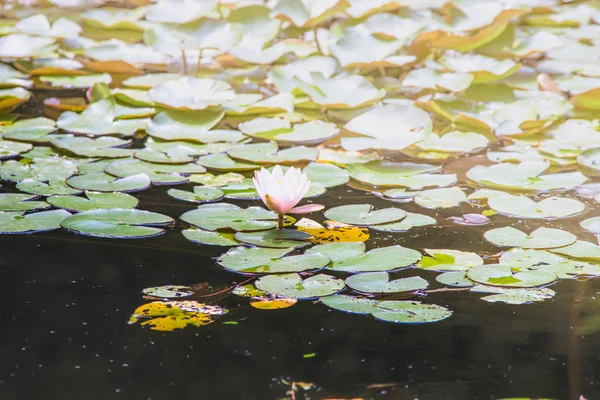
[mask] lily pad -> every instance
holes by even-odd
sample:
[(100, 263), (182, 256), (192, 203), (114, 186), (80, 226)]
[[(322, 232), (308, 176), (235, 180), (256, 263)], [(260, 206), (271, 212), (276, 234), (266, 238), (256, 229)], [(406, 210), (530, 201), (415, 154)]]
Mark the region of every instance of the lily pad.
[(244, 136), (241, 132), (233, 130), (229, 131), (221, 130), (209, 131), (224, 117), (224, 111), (220, 110), (212, 111), (186, 111), (170, 110), (156, 115), (148, 125), (146, 129), (149, 135), (164, 140), (183, 140), (204, 143), (210, 143), (224, 141), (229, 141), (233, 142), (241, 140)]
[(171, 218), (161, 214), (135, 209), (97, 209), (95, 210), (87, 211), (76, 214), (62, 221), (62, 226), (69, 230), (83, 235), (106, 238), (123, 239), (130, 239), (157, 236), (164, 233), (164, 229), (157, 227), (174, 222)]
[(151, 184), (151, 180), (147, 175), (143, 174), (132, 175), (124, 178), (120, 178), (101, 172), (99, 173), (91, 173), (72, 177), (67, 180), (67, 184), (77, 189), (102, 192), (133, 192), (147, 189)]
[(498, 212), (512, 217), (523, 218), (545, 219), (556, 218), (564, 218), (579, 214), (585, 210), (585, 205), (579, 201), (574, 199), (553, 196), (537, 202), (526, 196), (522, 195), (508, 195), (493, 197), (488, 200), (488, 205), (494, 210)]
[(68, 212), (63, 210), (52, 210), (26, 214), (19, 212), (0, 212), (0, 234), (27, 234), (54, 230), (60, 228), (63, 220), (72, 215)]
[(551, 272), (543, 270), (526, 270), (514, 273), (509, 266), (498, 264), (488, 264), (469, 269), (467, 273), (467, 277), (474, 281), (485, 285), (509, 287), (533, 287), (545, 285), (556, 280), (556, 275)]
[(258, 289), (287, 298), (308, 299), (332, 295), (342, 290), (345, 286), (343, 281), (328, 275), (320, 274), (307, 278), (303, 280), (299, 275), (295, 273), (290, 274), (265, 276), (258, 279), (254, 284)]
[(535, 230), (529, 235), (519, 230), (509, 226), (490, 230), (483, 235), (490, 242), (498, 246), (519, 247), (527, 249), (544, 249), (561, 247), (573, 244), (578, 238), (569, 232), (557, 229), (541, 227)]
[(220, 229), (232, 229), (238, 231), (258, 231), (271, 229), (277, 227), (277, 214), (260, 207), (249, 207), (244, 209), (232, 204), (223, 203), (201, 205), (195, 210), (184, 213), (180, 218), (185, 222), (206, 230), (213, 231)]
[(34, 143), (47, 143), (50, 139), (49, 134), (57, 130), (54, 121), (49, 118), (38, 118), (20, 120), (9, 125), (0, 126), (0, 132), (3, 138), (18, 141)]
[(25, 194), (9, 193), (2, 193), (0, 196), (0, 211), (25, 211), (40, 210), (44, 209), (49, 208), (49, 204), (44, 201), (33, 201), (39, 196)]
[(230, 149), (227, 153), (231, 158), (245, 162), (257, 164), (294, 164), (300, 162), (315, 161), (318, 157), (318, 150), (315, 148), (302, 146), (298, 146), (280, 150), (275, 142), (266, 143), (244, 144)]
[(273, 274), (299, 272), (320, 269), (328, 265), (330, 261), (328, 257), (320, 254), (308, 254), (284, 257), (292, 248), (283, 249), (254, 247), (256, 248), (235, 247), (219, 257), (217, 261), (220, 265), (229, 270), (242, 273), (258, 273), (262, 274), (266, 273)]
[(165, 298), (179, 298), (186, 297), (190, 296), (194, 294), (190, 287), (186, 286), (176, 285), (164, 285), (166, 286), (161, 286), (142, 289), (142, 293), (146, 295), (151, 296)]
[(432, 173), (440, 170), (440, 167), (428, 164), (423, 164), (403, 162), (398, 163), (386, 161), (375, 161), (364, 164), (351, 164), (347, 166), (351, 178), (362, 183), (377, 187), (406, 187), (415, 190), (431, 187), (440, 186), (438, 187), (451, 186), (457, 182), (457, 178), (455, 174), (436, 174)]
[(362, 273), (353, 275), (345, 279), (346, 285), (352, 289), (360, 292), (373, 293), (394, 293), (414, 291), (427, 288), (429, 285), (427, 281), (420, 277), (415, 277), (403, 278), (391, 281), (388, 272), (373, 272), (371, 273)]
[(72, 187), (66, 184), (66, 182), (62, 179), (52, 179), (47, 182), (38, 181), (33, 179), (26, 179), (17, 183), (16, 188), (24, 192), (43, 196), (64, 195), (72, 195), (81, 193), (81, 190)]
[(105, 167), (105, 171), (110, 174), (123, 178), (130, 177), (135, 175), (144, 174), (148, 176), (154, 185), (184, 183), (188, 181), (187, 175), (195, 173), (203, 173), (207, 170), (200, 165), (194, 163), (186, 164), (167, 164), (151, 163), (135, 159), (126, 159), (113, 162)]
[(170, 196), (177, 199), (185, 201), (199, 203), (208, 202), (212, 202), (220, 200), (224, 196), (224, 192), (217, 188), (205, 186), (195, 186), (192, 192), (176, 189), (169, 189), (167, 193)]
[(529, 304), (542, 301), (553, 298), (557, 292), (547, 288), (522, 288), (518, 289), (486, 286), (482, 285), (478, 285), (471, 289), (472, 292), (481, 293), (492, 293), (491, 295), (482, 297), (481, 299), (488, 302), (500, 302), (514, 305)]
[(368, 226), (372, 229), (380, 231), (395, 232), (404, 232), (409, 230), (414, 227), (420, 227), (425, 226), (436, 225), (437, 223), (436, 219), (432, 217), (426, 215), (415, 213), (407, 212), (407, 217), (399, 221), (390, 223)]
[(415, 203), (425, 208), (434, 209), (439, 209), (455, 207), (468, 200), (464, 192), (459, 187), (453, 187), (451, 188), (443, 188), (426, 190), (419, 193), (414, 199)]
[(436, 277), (436, 281), (444, 285), (454, 287), (470, 287), (474, 285), (473, 281), (472, 281), (466, 277), (466, 271), (452, 271), (450, 272), (446, 272), (441, 274)]
[(475, 253), (448, 249), (425, 249), (425, 252), (429, 254), (429, 256), (424, 256), (417, 266), (422, 269), (447, 272), (445, 271), (465, 271), (476, 266), (483, 265), (484, 261), (480, 256)]
[(329, 219), (349, 224), (361, 226), (366, 226), (383, 224), (403, 220), (407, 215), (406, 211), (396, 208), (391, 208), (381, 209), (373, 211), (373, 206), (369, 204), (354, 204), (335, 207), (330, 209), (325, 212), (325, 217)]
[(182, 77), (162, 83), (150, 89), (148, 95), (151, 100), (160, 105), (171, 109), (188, 110), (203, 110), (212, 107), (219, 106), (235, 98), (235, 94), (228, 83), (211, 79), (205, 79), (190, 77)]
[(278, 229), (273, 230), (254, 232), (237, 232), (234, 237), (237, 241), (251, 245), (262, 247), (275, 248), (301, 248), (309, 245), (312, 237), (310, 234), (302, 231), (285, 229), (283, 230)]
[(47, 199), (48, 203), (58, 208), (62, 208), (72, 212), (78, 212), (99, 209), (122, 209), (135, 208), (138, 204), (137, 198), (124, 193), (106, 193), (86, 191), (86, 198), (77, 196), (52, 196)]
[(257, 139), (272, 140), (284, 145), (299, 144), (317, 144), (330, 139), (338, 135), (339, 130), (335, 124), (318, 120), (292, 125), (286, 118), (268, 118), (261, 117), (242, 123), (237, 128), (246, 135)]
[(235, 246), (239, 244), (236, 240), (232, 239), (234, 235), (230, 233), (214, 232), (201, 229), (197, 228), (190, 228), (182, 231), (182, 233), (186, 239), (192, 242), (206, 245), (223, 246)]
[(344, 243), (333, 243), (315, 246), (307, 250), (305, 254), (321, 254), (330, 258), (333, 263), (331, 267), (334, 270), (354, 273), (359, 272), (368, 272), (391, 271), (407, 267), (416, 263), (421, 259), (421, 254), (417, 251), (397, 245), (393, 246), (376, 248), (365, 253), (365, 244), (361, 242), (346, 242)]

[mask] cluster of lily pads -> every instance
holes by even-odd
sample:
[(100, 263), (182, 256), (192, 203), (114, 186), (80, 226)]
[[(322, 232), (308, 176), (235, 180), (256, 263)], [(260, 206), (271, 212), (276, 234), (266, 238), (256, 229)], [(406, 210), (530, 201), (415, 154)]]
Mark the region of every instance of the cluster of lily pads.
[[(592, 183), (600, 168), (600, 8), (595, 0), (564, 3), (557, 0), (260, 0), (131, 0), (105, 6), (102, 0), (42, 0), (36, 6), (5, 3), (0, 28), (0, 178), (6, 187), (0, 197), (0, 234), (32, 233), (59, 229), (100, 238), (131, 239), (156, 236), (177, 225), (190, 242), (231, 248), (216, 260), (220, 267), (255, 278), (251, 284), (237, 287), (233, 293), (251, 298), (256, 308), (284, 308), (299, 300), (316, 299), (332, 308), (400, 323), (441, 321), (452, 314), (446, 307), (396, 298), (426, 294), (432, 283), (486, 294), (485, 301), (521, 304), (552, 298), (556, 293), (547, 286), (559, 279), (600, 275), (600, 247), (575, 235), (600, 234), (600, 218), (579, 218), (600, 203), (600, 184)], [(301, 167), (312, 182), (306, 202), (346, 184), (389, 201), (393, 207), (375, 208), (367, 202), (356, 204), (340, 195), (341, 204), (298, 221), (288, 216), (285, 229), (276, 229), (278, 215), (254, 204), (238, 205), (260, 199), (250, 178), (253, 171), (276, 165)], [(491, 227), (482, 236), (503, 253), (486, 259), (465, 249), (436, 249), (434, 242), (425, 249), (412, 249), (396, 244), (385, 247), (368, 247), (370, 235), (389, 235), (399, 243), (405, 231), (448, 223)], [(162, 315), (178, 327), (210, 321), (205, 315), (226, 312), (216, 306), (199, 306), (192, 300), (167, 300), (145, 308), (132, 319)], [(200, 204), (193, 211), (169, 216), (139, 209), (134, 192), (164, 186), (173, 200)], [(526, 232), (507, 225), (525, 219), (552, 221), (575, 217), (583, 230), (575, 233), (549, 226)], [(193, 289), (178, 287), (147, 293), (156, 300), (195, 296)], [(46, 116), (25, 118), (18, 107), (34, 100)], [(51, 89), (54, 97), (44, 96), (40, 89)]]

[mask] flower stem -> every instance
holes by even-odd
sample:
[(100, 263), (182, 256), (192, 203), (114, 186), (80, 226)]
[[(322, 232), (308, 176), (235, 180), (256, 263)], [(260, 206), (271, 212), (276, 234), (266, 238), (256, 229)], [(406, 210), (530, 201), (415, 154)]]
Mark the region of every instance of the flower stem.
[(284, 227), (284, 214), (279, 213), (278, 216), (278, 229), (283, 229)]

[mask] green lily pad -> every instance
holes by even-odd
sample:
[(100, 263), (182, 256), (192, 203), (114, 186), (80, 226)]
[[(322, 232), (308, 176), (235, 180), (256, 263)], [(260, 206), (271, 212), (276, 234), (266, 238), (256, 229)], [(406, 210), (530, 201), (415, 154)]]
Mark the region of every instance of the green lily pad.
[(305, 232), (287, 229), (281, 230), (277, 229), (273, 230), (254, 232), (237, 232), (234, 237), (237, 241), (251, 245), (262, 247), (275, 248), (299, 248), (304, 247), (310, 244), (311, 235)]
[(407, 216), (400, 221), (389, 223), (377, 225), (372, 225), (368, 228), (380, 231), (395, 232), (404, 232), (409, 230), (414, 227), (420, 227), (425, 226), (436, 225), (437, 223), (436, 219), (426, 215), (415, 213), (407, 212)]
[(223, 142), (221, 141), (236, 142), (241, 140), (245, 137), (241, 132), (234, 130), (210, 130), (224, 117), (224, 111), (220, 110), (214, 111), (187, 111), (171, 110), (157, 114), (147, 126), (146, 131), (153, 137), (169, 141), (178, 140), (183, 140), (204, 143)]
[(546, 249), (566, 246), (574, 243), (578, 238), (569, 232), (557, 229), (541, 227), (535, 230), (529, 235), (517, 229), (510, 227), (504, 227), (487, 231), (483, 236), (490, 242), (498, 246), (519, 247), (527, 249)]
[(218, 188), (205, 186), (195, 186), (192, 192), (176, 189), (169, 189), (167, 192), (168, 195), (174, 198), (185, 201), (198, 203), (211, 202), (217, 201), (223, 198), (224, 192)]
[(436, 277), (436, 281), (444, 285), (454, 287), (470, 287), (474, 285), (473, 281), (472, 281), (466, 277), (466, 271), (452, 271), (450, 272), (446, 272), (441, 274)]
[(36, 37), (20, 33), (16, 33), (0, 37), (0, 57), (5, 58), (28, 58), (37, 57), (42, 55), (51, 53), (55, 50), (57, 46), (55, 38), (45, 37)]
[(343, 185), (349, 181), (349, 173), (344, 169), (332, 164), (318, 163), (313, 162), (306, 166), (303, 170), (307, 175), (312, 185), (317, 184), (327, 188)]
[(211, 170), (221, 171), (230, 172), (228, 171), (235, 172), (252, 171), (261, 168), (261, 165), (245, 162), (238, 161), (231, 158), (226, 154), (208, 154), (210, 155), (203, 156), (198, 159), (197, 163)]
[(365, 244), (361, 242), (343, 242), (315, 246), (307, 250), (305, 254), (321, 254), (330, 258), (333, 263), (331, 267), (332, 270), (348, 272), (354, 273), (359, 272), (367, 272), (390, 271), (407, 267), (416, 263), (421, 259), (421, 254), (417, 251), (397, 245), (393, 246), (376, 248), (365, 253)]
[(197, 209), (184, 213), (180, 218), (187, 223), (206, 230), (213, 231), (220, 229), (232, 229), (238, 231), (258, 231), (271, 229), (277, 227), (277, 214), (260, 207), (249, 207), (244, 209), (232, 204), (224, 203), (210, 204), (200, 205)]
[(589, 260), (600, 261), (600, 246), (590, 242), (582, 241), (578, 240), (575, 242), (567, 246), (553, 249), (549, 250), (555, 253), (568, 256), (572, 258), (581, 259), (585, 259)]
[(234, 234), (230, 233), (214, 232), (201, 229), (197, 228), (190, 228), (182, 231), (182, 233), (186, 239), (192, 242), (206, 245), (223, 246), (235, 246), (239, 244), (236, 240), (233, 239)]
[(425, 249), (425, 252), (429, 254), (429, 256), (424, 256), (417, 266), (423, 269), (446, 272), (447, 271), (465, 271), (476, 266), (483, 265), (484, 261), (480, 256), (475, 253), (448, 249)]
[(49, 204), (44, 201), (32, 201), (39, 196), (33, 196), (28, 194), (6, 193), (0, 193), (0, 211), (25, 211), (40, 210), (49, 208)]
[(425, 304), (417, 301), (380, 301), (344, 295), (335, 295), (321, 298), (320, 301), (324, 304), (332, 308), (345, 312), (359, 314), (369, 314), (382, 321), (398, 323), (424, 323), (437, 322), (446, 319), (452, 315), (451, 311), (442, 306)]
[(376, 102), (383, 98), (386, 94), (385, 90), (379, 89), (373, 86), (371, 82), (364, 77), (359, 75), (337, 76), (326, 79), (317, 73), (312, 75), (312, 84), (308, 84), (296, 79), (296, 84), (300, 90), (308, 95), (314, 103), (327, 108), (336, 109), (354, 109), (367, 106)]
[(415, 196), (414, 201), (422, 207), (432, 209), (439, 209), (455, 207), (468, 200), (464, 192), (459, 187), (453, 187), (451, 188), (443, 188), (426, 190), (421, 192)]
[(295, 256), (283, 257), (293, 249), (291, 248), (283, 249), (254, 247), (256, 248), (239, 247), (235, 247), (219, 257), (217, 261), (220, 265), (229, 270), (242, 273), (266, 273), (273, 274), (299, 272), (320, 269), (328, 265), (330, 261), (329, 258), (320, 254), (306, 254)]
[(97, 136), (106, 135), (119, 134), (127, 136), (132, 136), (136, 131), (145, 129), (150, 122), (150, 118), (124, 119), (117, 119), (119, 109), (113, 97), (100, 100), (89, 105), (84, 111), (79, 114), (71, 111), (67, 111), (61, 114), (56, 123), (58, 127), (66, 131)]
[(165, 164), (151, 163), (135, 159), (126, 159), (113, 162), (105, 167), (105, 171), (110, 174), (123, 178), (141, 174), (147, 175), (155, 185), (168, 184), (174, 184), (185, 183), (189, 180), (186, 175), (197, 173), (203, 173), (207, 170), (200, 165), (194, 163), (186, 164)]
[(492, 293), (492, 295), (482, 297), (481, 299), (488, 302), (500, 302), (514, 305), (529, 304), (542, 301), (553, 298), (556, 294), (556, 292), (547, 288), (519, 288), (519, 289), (499, 287), (493, 287), (482, 285), (477, 285), (471, 289), (471, 292), (482, 293)]
[(579, 214), (584, 211), (585, 205), (578, 200), (554, 196), (537, 202), (524, 195), (508, 195), (493, 197), (488, 200), (488, 205), (494, 210), (502, 214), (514, 217), (521, 218), (547, 219), (552, 218), (564, 218)]
[(77, 196), (52, 196), (47, 199), (48, 203), (58, 208), (62, 208), (72, 212), (79, 212), (100, 209), (124, 209), (135, 208), (138, 204), (137, 198), (124, 193), (106, 193), (86, 191), (86, 198)]
[(307, 278), (303, 280), (298, 274), (294, 273), (280, 275), (270, 275), (259, 278), (255, 283), (256, 288), (263, 291), (287, 298), (310, 299), (332, 295), (342, 290), (345, 286), (343, 281), (328, 275), (320, 274)]
[(591, 233), (596, 234), (600, 234), (600, 217), (594, 217), (592, 218), (586, 219), (580, 222), (580, 226), (585, 230)]
[(532, 287), (541, 286), (552, 282), (556, 280), (556, 275), (551, 272), (543, 270), (526, 270), (514, 273), (509, 266), (500, 264), (489, 264), (475, 267), (468, 270), (467, 277), (474, 281), (485, 285), (509, 287)]
[(77, 88), (82, 89), (91, 87), (98, 83), (110, 84), (112, 81), (111, 75), (107, 73), (101, 74), (75, 75), (45, 75), (39, 76), (40, 81), (50, 85), (53, 87), (58, 87), (68, 89)]
[(78, 137), (71, 135), (53, 135), (50, 141), (53, 146), (60, 149), (74, 154), (80, 156), (93, 158), (97, 157), (108, 158), (120, 158), (129, 157), (132, 153), (131, 149), (120, 148), (129, 145), (129, 141), (111, 137), (101, 137), (94, 139), (86, 137)]
[(170, 80), (155, 86), (149, 90), (148, 96), (155, 103), (171, 109), (190, 110), (202, 110), (212, 107), (219, 106), (234, 98), (235, 94), (228, 83), (211, 79), (204, 79), (186, 76)]
[(187, 286), (173, 285), (164, 285), (166, 286), (161, 286), (142, 289), (142, 293), (146, 295), (151, 296), (165, 298), (176, 298), (187, 297), (193, 295), (194, 293), (191, 288)]
[(427, 288), (429, 285), (427, 281), (420, 277), (412, 277), (399, 279), (391, 281), (388, 272), (372, 272), (370, 273), (364, 273), (356, 274), (346, 278), (345, 282), (348, 287), (359, 292), (374, 293), (394, 293), (414, 291)]
[(34, 147), (30, 144), (26, 143), (21, 143), (13, 141), (7, 140), (0, 140), (0, 160), (11, 158), (15, 157), (22, 153), (26, 152), (32, 149)]
[(366, 226), (383, 224), (403, 220), (407, 215), (406, 211), (396, 208), (389, 208), (373, 211), (373, 206), (369, 204), (354, 204), (335, 207), (330, 209), (325, 212), (325, 217), (329, 219), (348, 224), (362, 226)]
[(32, 163), (26, 163), (19, 161), (10, 160), (3, 162), (0, 166), (0, 178), (4, 180), (16, 182), (22, 181), (26, 179), (31, 179), (39, 181), (59, 180), (67, 178), (77, 173), (77, 166), (70, 161), (56, 157), (51, 158), (35, 158)]
[(129, 176), (124, 178), (120, 178), (101, 172), (99, 173), (91, 173), (72, 177), (67, 180), (67, 184), (77, 189), (102, 192), (132, 192), (147, 189), (151, 184), (150, 178), (144, 174), (140, 174)]
[(83, 235), (106, 238), (111, 238), (130, 239), (157, 236), (163, 233), (164, 229), (155, 226), (165, 225), (173, 222), (172, 218), (161, 214), (135, 209), (97, 209), (78, 213), (62, 221), (62, 226), (69, 230)]
[(548, 271), (555, 274), (560, 279), (571, 279), (578, 276), (600, 276), (600, 266), (596, 264), (586, 262), (579, 260), (572, 260), (544, 250), (534, 250), (514, 248), (506, 252), (503, 252), (500, 258), (500, 263), (510, 265), (515, 269), (538, 270)]
[(66, 184), (64, 180), (60, 179), (56, 180), (52, 179), (47, 182), (38, 181), (33, 179), (26, 179), (19, 182), (16, 186), (17, 189), (24, 192), (33, 194), (46, 196), (61, 195), (72, 195), (81, 193), (81, 190), (72, 187)]
[(39, 117), (41, 118), (36, 118), (20, 120), (10, 125), (0, 126), (0, 132), (3, 138), (18, 141), (34, 143), (47, 143), (50, 139), (49, 134), (55, 132), (57, 129), (53, 120)]
[(456, 184), (457, 178), (455, 174), (434, 174), (429, 172), (438, 172), (441, 167), (428, 164), (424, 164), (408, 163), (404, 162), (398, 163), (386, 161), (374, 161), (364, 164), (351, 164), (347, 166), (348, 171), (353, 179), (371, 186), (380, 187), (390, 186), (394, 187), (407, 187), (414, 190), (438, 186), (442, 187)]
[(274, 141), (269, 143), (262, 143), (246, 144), (235, 147), (229, 150), (227, 154), (234, 159), (257, 164), (294, 164), (300, 162), (315, 161), (318, 157), (318, 149), (310, 147), (301, 146), (291, 147), (286, 149), (280, 150)]
[(72, 215), (68, 212), (63, 210), (53, 210), (49, 211), (43, 211), (29, 214), (25, 214), (21, 212), (0, 212), (0, 234), (27, 234), (54, 230), (60, 228), (63, 220)]
[(280, 144), (288, 145), (297, 144), (317, 144), (333, 138), (338, 135), (339, 130), (335, 124), (318, 120), (292, 125), (289, 120), (282, 118), (268, 118), (260, 117), (255, 119), (239, 124), (238, 129), (246, 135), (256, 139), (273, 140)]
[(199, 183), (205, 186), (219, 187), (226, 186), (232, 183), (239, 182), (244, 180), (244, 176), (240, 174), (234, 173), (228, 173), (216, 175), (209, 173), (202, 174), (195, 174), (191, 175), (189, 181), (195, 183)]

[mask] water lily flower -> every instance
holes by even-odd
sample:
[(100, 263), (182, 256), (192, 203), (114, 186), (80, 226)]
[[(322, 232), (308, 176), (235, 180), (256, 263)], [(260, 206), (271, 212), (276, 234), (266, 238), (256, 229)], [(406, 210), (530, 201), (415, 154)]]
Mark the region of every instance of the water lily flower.
[(279, 229), (283, 228), (283, 216), (288, 213), (299, 214), (303, 214), (322, 210), (324, 206), (317, 204), (313, 204), (297, 207), (296, 206), (306, 194), (310, 187), (310, 181), (307, 175), (298, 168), (290, 167), (285, 174), (280, 166), (276, 165), (271, 172), (264, 168), (259, 171), (255, 171), (253, 181), (256, 189), (261, 199), (270, 210), (278, 214)]

